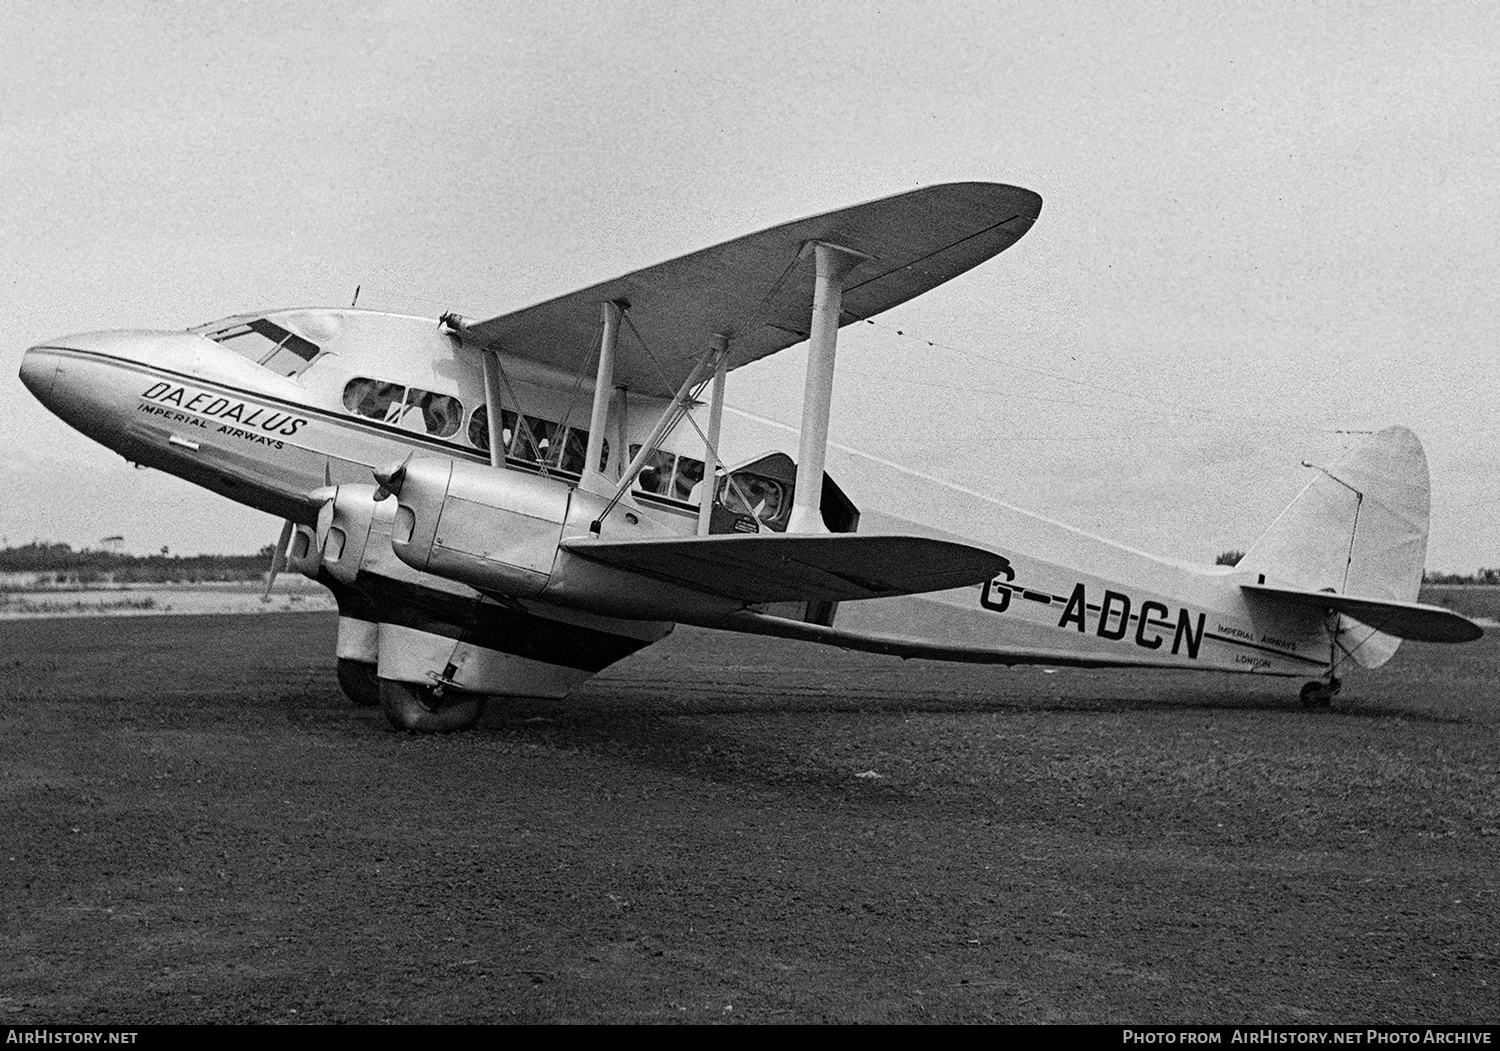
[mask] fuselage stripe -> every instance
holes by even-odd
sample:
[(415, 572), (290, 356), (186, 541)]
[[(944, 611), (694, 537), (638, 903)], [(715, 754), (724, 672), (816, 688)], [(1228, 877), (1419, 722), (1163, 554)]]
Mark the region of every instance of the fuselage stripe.
[[(475, 449), (350, 414), (296, 401), (250, 388), (239, 387), (217, 380), (186, 374), (160, 366), (146, 365), (103, 353), (56, 346), (44, 346), (37, 348), (88, 358), (93, 358), (152, 377), (169, 378), (177, 382), (207, 388), (238, 397), (262, 401), (303, 415), (319, 417), (330, 423), (363, 430), (408, 444), (420, 445), (453, 457), (484, 463), (490, 462), (487, 454)], [(506, 467), (537, 474), (541, 473), (540, 466), (532, 462), (507, 456)], [(548, 473), (568, 480), (577, 481), (579, 474), (553, 468)], [(337, 455), (323, 450), (309, 449), (328, 455)]]

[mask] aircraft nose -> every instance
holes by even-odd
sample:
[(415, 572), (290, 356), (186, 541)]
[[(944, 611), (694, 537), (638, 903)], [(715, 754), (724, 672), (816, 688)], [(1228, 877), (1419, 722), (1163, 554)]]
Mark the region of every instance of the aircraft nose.
[(19, 373), (20, 380), (35, 397), (46, 405), (56, 378), (59, 362), (58, 354), (46, 348), (34, 347), (27, 350), (23, 356)]

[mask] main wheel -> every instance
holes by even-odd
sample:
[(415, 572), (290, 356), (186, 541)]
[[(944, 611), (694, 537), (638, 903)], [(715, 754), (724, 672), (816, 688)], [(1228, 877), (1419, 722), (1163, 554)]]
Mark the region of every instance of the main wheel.
[(396, 729), (411, 733), (448, 733), (470, 729), (476, 724), (483, 711), (486, 697), (481, 694), (447, 691), (440, 697), (435, 695), (433, 688), (384, 678), (378, 680), (380, 705), (389, 722)]
[(337, 662), (337, 677), (342, 690), (354, 704), (364, 707), (373, 707), (380, 704), (380, 687), (376, 672), (377, 667), (375, 663), (355, 660), (348, 658), (339, 658)]
[(1331, 705), (1332, 698), (1338, 694), (1341, 688), (1341, 681), (1337, 678), (1333, 678), (1329, 681), (1313, 680), (1306, 683), (1301, 689), (1299, 697), (1302, 705), (1307, 708), (1327, 707)]
[(1319, 706), (1319, 696), (1323, 689), (1324, 685), (1320, 680), (1311, 680), (1304, 684), (1300, 691), (1299, 698), (1303, 707), (1311, 709)]

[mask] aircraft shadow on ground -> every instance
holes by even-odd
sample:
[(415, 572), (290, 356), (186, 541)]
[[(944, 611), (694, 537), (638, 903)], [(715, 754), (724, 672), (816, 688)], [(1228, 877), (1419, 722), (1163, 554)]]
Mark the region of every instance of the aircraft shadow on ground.
[(1178, 689), (1162, 697), (1121, 696), (1106, 694), (1052, 697), (870, 695), (855, 690), (783, 692), (753, 697), (738, 689), (703, 691), (693, 698), (675, 697), (634, 684), (625, 692), (595, 686), (577, 700), (518, 699), (492, 703), (474, 733), (546, 748), (620, 760), (665, 774), (718, 783), (847, 792), (858, 783), (863, 799), (897, 801), (907, 794), (888, 782), (854, 783), (847, 767), (786, 746), (788, 734), (770, 734), (780, 745), (759, 744), (754, 735), (717, 721), (724, 717), (786, 717), (952, 715), (956, 716), (1039, 715), (1074, 716), (1178, 712), (1197, 718), (1203, 715), (1266, 715), (1284, 729), (1286, 720), (1390, 719), (1445, 725), (1466, 721), (1450, 714), (1416, 710), (1354, 697), (1336, 701), (1331, 709), (1305, 710), (1294, 696)]
[(596, 683), (576, 698), (561, 702), (531, 701), (506, 702), (491, 709), (514, 710), (513, 704), (559, 705), (570, 712), (621, 711), (668, 716), (813, 713), (842, 714), (891, 714), (902, 713), (965, 714), (1041, 712), (1067, 714), (1188, 711), (1214, 713), (1261, 712), (1306, 718), (1331, 716), (1372, 719), (1395, 718), (1438, 725), (1469, 721), (1461, 714), (1413, 707), (1382, 698), (1377, 687), (1346, 692), (1326, 708), (1308, 710), (1298, 701), (1298, 681), (1289, 679), (1268, 690), (1264, 683), (1247, 691), (1242, 682), (1205, 686), (1169, 684), (1158, 689), (1095, 687), (1066, 683), (1058, 690), (1039, 690), (1029, 684), (1025, 690), (900, 692), (845, 687), (777, 687), (765, 690), (728, 682), (688, 688), (679, 682)]

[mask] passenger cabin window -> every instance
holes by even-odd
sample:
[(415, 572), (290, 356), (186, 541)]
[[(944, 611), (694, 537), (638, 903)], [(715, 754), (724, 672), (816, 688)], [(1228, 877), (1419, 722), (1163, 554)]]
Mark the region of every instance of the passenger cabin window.
[[(588, 432), (573, 428), (569, 428), (559, 446), (560, 452), (559, 466), (563, 472), (582, 474), (585, 463), (588, 438)], [(607, 455), (601, 459), (600, 470), (602, 470), (607, 459)]]
[[(781, 482), (758, 474), (735, 472), (732, 485), (726, 477), (718, 480), (717, 503), (734, 515), (752, 516), (764, 524), (774, 526), (780, 522), (788, 508), (787, 489)], [(697, 502), (700, 494), (699, 488), (705, 473), (704, 461), (688, 456), (681, 456), (658, 449), (644, 464), (633, 484), (634, 491), (686, 502)], [(632, 459), (639, 453), (641, 446), (637, 444), (630, 447)]]
[[(488, 452), (490, 448), (487, 407), (482, 405), (474, 410), (468, 428), (468, 437), (470, 444), (483, 451)], [(507, 410), (502, 410), (502, 445), (508, 452), (513, 438), (515, 427), (515, 414)]]
[[(779, 518), (785, 505), (785, 490), (779, 482), (756, 475), (740, 473), (734, 475), (734, 485), (730, 485), (727, 480), (720, 484), (719, 500), (726, 509), (737, 514), (752, 514), (762, 522), (771, 523)], [(746, 499), (741, 499), (741, 491)], [(750, 501), (747, 508), (745, 500)]]
[[(636, 490), (682, 501), (691, 501), (694, 497), (694, 491), (703, 478), (705, 469), (704, 461), (658, 449), (648, 459), (638, 474), (634, 486)], [(632, 460), (639, 452), (641, 446), (637, 444), (630, 446)]]
[(522, 460), (543, 464), (553, 465), (551, 459), (555, 453), (555, 438), (559, 428), (558, 424), (532, 416), (522, 416), (520, 426), (510, 449), (510, 455)]
[(406, 429), (420, 431), (439, 438), (450, 437), (458, 432), (464, 415), (463, 407), (457, 398), (447, 395), (410, 388), (408, 392), (399, 425)]
[(439, 438), (446, 438), (458, 433), (464, 413), (461, 402), (456, 397), (357, 376), (346, 385), (343, 395), (343, 404), (351, 413), (398, 427), (404, 430)]
[[(508, 458), (581, 476), (584, 465), (589, 434), (587, 430), (564, 426), (556, 422), (530, 415), (520, 415), (502, 408), (502, 438)], [(490, 451), (487, 406), (479, 406), (472, 414), (467, 432), (470, 443), (483, 451)], [(602, 472), (607, 463), (609, 446), (607, 440), (603, 444), (599, 468)]]
[(245, 322), (239, 322), (216, 331), (200, 331), (208, 338), (281, 375), (295, 377), (305, 370), (320, 353), (319, 346), (264, 318), (258, 318)]

